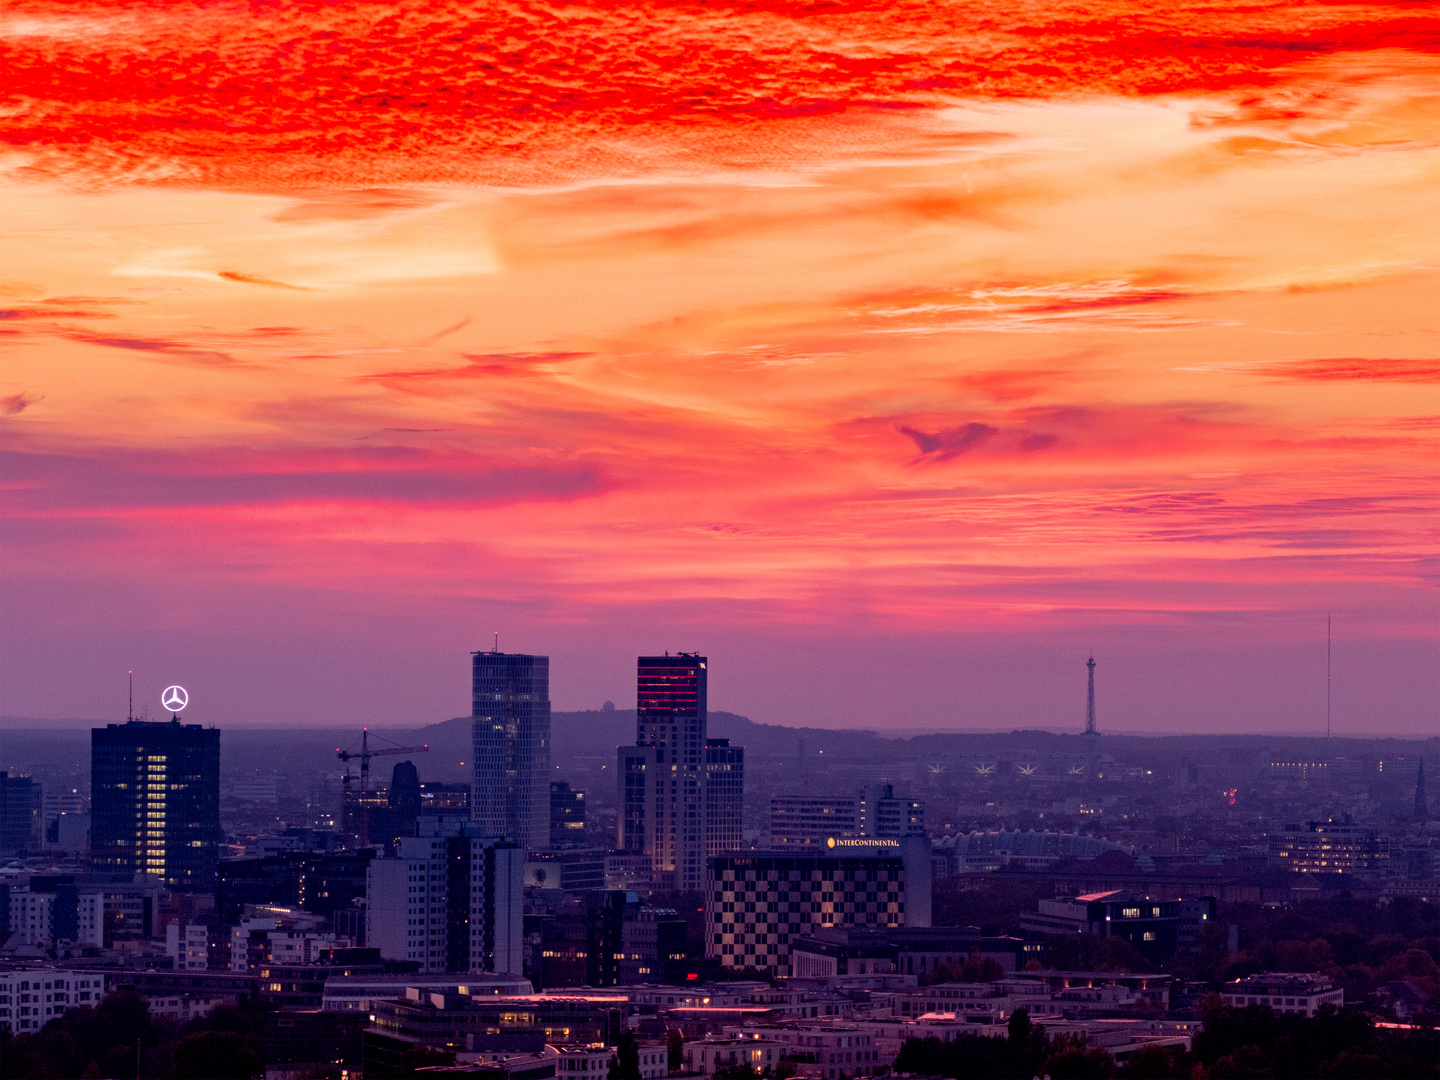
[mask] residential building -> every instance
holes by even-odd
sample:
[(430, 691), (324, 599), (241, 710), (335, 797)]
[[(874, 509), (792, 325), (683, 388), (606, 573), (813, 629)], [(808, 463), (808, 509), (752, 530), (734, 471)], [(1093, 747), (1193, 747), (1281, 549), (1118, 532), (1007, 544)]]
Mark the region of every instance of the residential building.
[(550, 843), (550, 740), (551, 708), (548, 690), (549, 657), (495, 652), (474, 652), (472, 690), (473, 785), (471, 791), (471, 820), (490, 836), (514, 839), (525, 850), (544, 849)]
[(322, 951), (328, 952), (336, 948), (337, 938), (325, 917), (297, 909), (264, 906), (250, 909), (230, 931), (230, 970), (234, 972), (250, 972), (268, 965), (305, 964), (317, 962)]
[(730, 740), (722, 738), (707, 738), (705, 742), (705, 847), (707, 858), (744, 849), (743, 833), (744, 813), (744, 747), (730, 745)]
[(188, 892), (209, 892), (215, 888), (220, 835), (219, 806), (219, 730), (193, 723), (133, 721), (92, 729), (92, 775), (91, 852), (93, 868), (98, 871), (151, 874), (161, 879), (167, 888)]
[(1343, 989), (1335, 986), (1332, 980), (1319, 975), (1302, 973), (1265, 973), (1250, 976), (1224, 984), (1220, 992), (1227, 1004), (1237, 1008), (1254, 1005), (1266, 1005), (1278, 1012), (1293, 1013), (1314, 1016), (1323, 1005), (1330, 1005), (1338, 1009), (1344, 1004)]
[(203, 971), (209, 969), (210, 943), (210, 928), (203, 924), (185, 923), (175, 920), (166, 925), (166, 954), (171, 958), (173, 970), (182, 971)]
[(482, 834), (475, 825), (442, 822), (421, 820), (422, 830), (431, 834), (399, 838), (397, 857), (371, 860), (367, 872), (366, 945), (379, 948), (384, 959), (416, 961), (420, 972), (489, 972), (521, 974), (523, 967), (523, 885), (524, 849), (513, 841)]
[(64, 969), (28, 968), (12, 970), (0, 970), (0, 1026), (16, 1034), (36, 1032), (50, 1020), (63, 1014), (68, 1008), (97, 1003), (105, 994), (105, 975), (97, 972)]

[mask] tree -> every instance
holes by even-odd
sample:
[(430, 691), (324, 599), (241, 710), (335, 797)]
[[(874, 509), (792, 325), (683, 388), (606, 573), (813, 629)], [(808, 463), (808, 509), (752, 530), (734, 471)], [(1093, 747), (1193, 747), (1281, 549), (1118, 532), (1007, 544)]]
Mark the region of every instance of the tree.
[(617, 1047), (615, 1080), (640, 1080), (639, 1049), (637, 1041), (633, 1033), (627, 1030), (621, 1033)]
[(798, 1074), (798, 1066), (794, 1059), (788, 1056), (782, 1056), (777, 1063), (774, 1074), (775, 1080), (788, 1080)]
[(1008, 1039), (1012, 1047), (1024, 1047), (1028, 1045), (1032, 1025), (1029, 1017), (1028, 1010), (1022, 1007), (1015, 1010), (1009, 1021), (1008, 1028)]
[(234, 1032), (208, 1031), (188, 1035), (175, 1046), (170, 1073), (171, 1080), (246, 1080), (262, 1071), (261, 1062), (242, 1036)]
[(683, 1049), (685, 1041), (683, 1034), (679, 1029), (671, 1029), (667, 1034), (667, 1058), (668, 1070), (672, 1073), (679, 1073), (683, 1068)]
[(1040, 1071), (1056, 1080), (1107, 1080), (1116, 1074), (1115, 1063), (1109, 1052), (1101, 1048), (1088, 1047), (1082, 1035), (1060, 1035), (1051, 1042), (1049, 1056), (1045, 1058)]

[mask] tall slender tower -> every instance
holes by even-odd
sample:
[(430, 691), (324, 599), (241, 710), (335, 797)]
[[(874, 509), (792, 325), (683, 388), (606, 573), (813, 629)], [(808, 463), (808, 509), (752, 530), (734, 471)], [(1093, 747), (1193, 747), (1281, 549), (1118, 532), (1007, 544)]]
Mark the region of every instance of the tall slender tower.
[(653, 881), (683, 891), (700, 891), (704, 889), (706, 849), (706, 798), (707, 658), (691, 652), (637, 658), (637, 745), (619, 748), (618, 777), (621, 810), (618, 841), (619, 849), (649, 856)]
[(1418, 764), (1414, 811), (1414, 817), (1417, 822), (1427, 822), (1429, 818), (1428, 802), (1424, 771), (1424, 762), (1422, 757)]
[(471, 819), (490, 835), (513, 838), (528, 850), (548, 848), (550, 833), (549, 807), (551, 706), (548, 694), (548, 657), (490, 651), (473, 653), (472, 755), (473, 777)]
[(1088, 680), (1086, 718), (1085, 735), (1090, 736), (1097, 736), (1095, 710), (1095, 689), (1094, 674), (1096, 663), (1093, 655), (1087, 660)]

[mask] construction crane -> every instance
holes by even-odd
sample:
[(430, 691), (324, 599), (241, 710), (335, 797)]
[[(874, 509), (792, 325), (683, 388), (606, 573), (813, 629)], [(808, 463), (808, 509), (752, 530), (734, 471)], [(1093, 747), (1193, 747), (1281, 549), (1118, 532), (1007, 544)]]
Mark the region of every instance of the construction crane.
[(368, 727), (362, 729), (362, 745), (360, 751), (354, 752), (337, 748), (337, 757), (347, 765), (342, 781), (342, 806), (348, 813), (351, 791), (351, 776), (348, 763), (352, 759), (358, 758), (360, 762), (360, 791), (361, 829), (358, 843), (363, 847), (369, 845), (369, 805), (367, 799), (371, 757), (428, 752), (428, 744), (416, 747), (386, 747), (371, 749), (368, 744)]

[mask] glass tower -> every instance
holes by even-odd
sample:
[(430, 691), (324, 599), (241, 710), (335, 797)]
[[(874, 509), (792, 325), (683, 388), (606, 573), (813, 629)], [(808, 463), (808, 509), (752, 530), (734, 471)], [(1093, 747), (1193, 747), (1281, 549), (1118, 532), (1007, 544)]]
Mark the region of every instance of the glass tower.
[[(643, 766), (645, 797), (643, 850), (650, 855), (653, 879), (680, 890), (699, 892), (704, 888), (706, 848), (705, 809), (707, 698), (707, 658), (691, 652), (674, 655), (639, 657), (637, 668), (637, 748), (645, 750)], [(621, 777), (634, 779), (633, 764), (622, 768)]]
[(93, 869), (100, 872), (145, 873), (159, 876), (170, 889), (187, 892), (207, 892), (215, 890), (220, 829), (219, 810), (219, 730), (193, 723), (133, 721), (92, 729), (92, 794), (91, 847)]
[(472, 820), (490, 835), (513, 838), (528, 850), (547, 848), (550, 841), (550, 701), (548, 693), (548, 657), (494, 652), (473, 653), (472, 753), (473, 757)]

